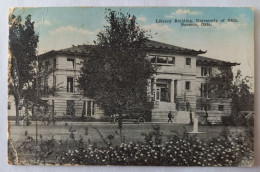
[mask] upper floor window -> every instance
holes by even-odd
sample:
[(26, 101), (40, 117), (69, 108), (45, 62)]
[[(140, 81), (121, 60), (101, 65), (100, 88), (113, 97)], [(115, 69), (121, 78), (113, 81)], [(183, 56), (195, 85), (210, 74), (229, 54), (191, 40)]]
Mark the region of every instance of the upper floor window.
[(175, 64), (175, 57), (173, 56), (152, 56), (151, 61), (151, 63), (155, 63), (166, 64)]
[(210, 76), (211, 74), (211, 68), (205, 67), (201, 67), (201, 76)]
[(190, 66), (191, 64), (191, 58), (186, 58), (186, 65)]
[(185, 88), (186, 90), (190, 90), (190, 81), (186, 81), (185, 84)]
[(75, 65), (75, 59), (69, 58), (67, 58), (67, 60), (69, 68), (70, 68), (74, 69)]

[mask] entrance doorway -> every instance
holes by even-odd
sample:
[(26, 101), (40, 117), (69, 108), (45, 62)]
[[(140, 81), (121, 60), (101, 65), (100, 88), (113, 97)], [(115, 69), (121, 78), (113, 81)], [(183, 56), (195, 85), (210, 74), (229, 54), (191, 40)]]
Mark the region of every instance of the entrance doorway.
[(156, 92), (156, 100), (159, 101), (166, 102), (170, 102), (170, 94), (168, 86), (168, 84), (163, 84), (157, 83), (159, 84), (156, 84), (157, 89)]

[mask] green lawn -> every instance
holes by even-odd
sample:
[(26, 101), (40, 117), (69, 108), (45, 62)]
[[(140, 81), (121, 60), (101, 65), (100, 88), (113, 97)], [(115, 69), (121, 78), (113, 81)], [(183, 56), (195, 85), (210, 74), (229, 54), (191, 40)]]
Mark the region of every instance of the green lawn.
[[(81, 137), (86, 141), (99, 144), (102, 143), (102, 137), (108, 141), (108, 136), (113, 134), (114, 138), (112, 141), (113, 144), (117, 144), (121, 142), (119, 133), (120, 131), (117, 124), (103, 123), (73, 123), (66, 126), (62, 123), (57, 124), (53, 126), (53, 125), (46, 126), (41, 123), (38, 126), (38, 136), (42, 136), (43, 139), (51, 139), (53, 135), (55, 139), (60, 140), (65, 140), (70, 138), (71, 133), (69, 129), (75, 130), (74, 135), (75, 139), (79, 139)], [(145, 140), (141, 133), (147, 133), (154, 131), (153, 126), (160, 125), (160, 131), (162, 134), (162, 141), (163, 143), (167, 141), (169, 136), (175, 135), (178, 133), (181, 137), (185, 131), (189, 132), (192, 131), (192, 126), (188, 125), (180, 124), (173, 124), (169, 123), (161, 124), (153, 124), (149, 123), (141, 124), (136, 124), (131, 123), (127, 124), (123, 124), (122, 135), (124, 142), (127, 143), (135, 141), (136, 142), (142, 142)], [(34, 124), (27, 126), (16, 126), (11, 122), (9, 136), (14, 142), (14, 143), (25, 138), (25, 132), (27, 131), (28, 135), (36, 139), (36, 125)], [(203, 139), (208, 138), (217, 137), (222, 130), (224, 126), (199, 126), (199, 131), (205, 133), (197, 134), (196, 136)], [(234, 130), (243, 131), (243, 128), (228, 127), (229, 130), (235, 132), (240, 133)], [(87, 134), (85, 134), (85, 127), (89, 128)]]

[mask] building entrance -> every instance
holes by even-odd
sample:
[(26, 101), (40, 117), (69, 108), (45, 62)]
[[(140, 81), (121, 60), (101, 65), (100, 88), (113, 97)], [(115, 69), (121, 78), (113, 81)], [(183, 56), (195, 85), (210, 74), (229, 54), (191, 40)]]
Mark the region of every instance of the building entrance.
[(168, 86), (168, 84), (163, 84), (159, 83), (157, 84), (156, 85), (156, 89), (157, 87), (156, 94), (156, 100), (159, 101), (166, 102), (170, 102), (170, 94)]

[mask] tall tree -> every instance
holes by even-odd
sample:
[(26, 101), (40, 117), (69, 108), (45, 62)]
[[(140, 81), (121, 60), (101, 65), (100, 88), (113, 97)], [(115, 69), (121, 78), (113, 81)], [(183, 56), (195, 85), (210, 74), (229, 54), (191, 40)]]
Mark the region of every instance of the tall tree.
[(231, 67), (223, 66), (222, 66), (218, 68), (219, 72), (218, 73), (214, 73), (210, 76), (206, 78), (206, 82), (205, 86), (206, 86), (205, 90), (207, 90), (208, 94), (213, 93), (212, 96), (216, 98), (230, 98), (232, 93), (233, 81), (233, 73)]
[(16, 17), (14, 14), (9, 17), (9, 51), (10, 55), (9, 64), (9, 71), (10, 69), (8, 81), (9, 85), (9, 94), (12, 94), (14, 96), (16, 109), (16, 125), (19, 125), (19, 108), (24, 95), (23, 92), (30, 84), (33, 78), (35, 72), (34, 67), (36, 60), (36, 50), (38, 43), (39, 39), (38, 35), (34, 32), (34, 23), (31, 19), (31, 15), (28, 15), (25, 19), (25, 21), (23, 25), (21, 16)]
[(85, 61), (83, 66), (81, 69), (81, 74), (78, 80), (79, 86), (85, 96), (92, 98), (105, 112), (112, 113), (118, 113), (121, 119), (123, 110), (129, 108), (142, 105), (147, 102), (147, 91), (148, 79), (155, 73), (155, 69), (146, 57), (146, 54), (143, 49), (148, 38), (146, 32), (140, 28), (136, 22), (136, 17), (129, 14), (124, 14), (120, 12), (113, 11), (109, 11), (105, 18), (109, 25), (104, 27), (105, 28), (98, 33), (98, 39), (96, 45), (89, 55), (89, 59)]
[[(233, 75), (232, 71), (230, 67), (220, 67), (219, 70), (220, 72), (207, 77), (206, 80), (206, 88), (208, 93), (212, 95), (212, 98), (228, 98), (232, 99), (231, 108), (233, 120), (237, 121), (240, 123), (242, 122), (237, 120), (239, 120), (239, 112), (242, 111), (253, 111), (254, 109), (254, 93), (251, 92), (252, 85), (251, 78), (247, 76), (243, 77), (241, 72), (239, 69), (237, 72), (234, 78)], [(210, 102), (207, 99), (203, 101), (206, 104)]]
[(251, 78), (247, 76), (243, 77), (241, 72), (239, 69), (236, 74), (234, 82), (232, 86), (232, 110), (234, 115), (238, 116), (238, 113), (241, 111), (253, 111), (254, 109), (254, 94), (250, 91), (252, 87), (252, 85)]

